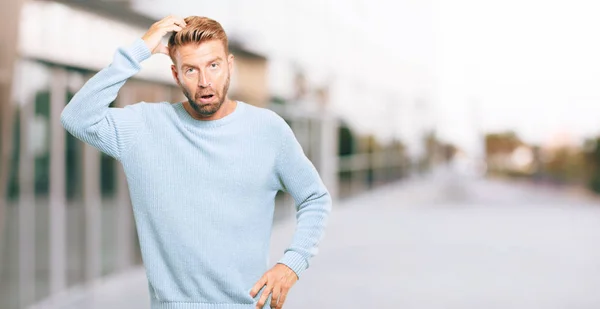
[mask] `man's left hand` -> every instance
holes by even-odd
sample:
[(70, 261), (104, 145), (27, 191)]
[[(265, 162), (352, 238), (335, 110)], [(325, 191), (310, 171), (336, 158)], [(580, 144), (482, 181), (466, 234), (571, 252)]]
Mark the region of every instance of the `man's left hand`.
[(286, 265), (278, 263), (263, 275), (253, 287), (250, 293), (253, 298), (255, 297), (260, 289), (266, 286), (257, 304), (257, 309), (261, 309), (264, 305), (268, 297), (272, 292), (271, 302), (270, 304), (271, 308), (281, 309), (288, 293), (291, 287), (295, 284), (298, 279), (298, 277), (294, 271)]

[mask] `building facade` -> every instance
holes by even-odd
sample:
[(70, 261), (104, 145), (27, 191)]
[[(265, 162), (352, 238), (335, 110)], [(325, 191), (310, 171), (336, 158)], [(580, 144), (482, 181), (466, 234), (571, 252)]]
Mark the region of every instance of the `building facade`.
[[(69, 291), (88, 287), (101, 279), (142, 264), (125, 178), (120, 165), (114, 159), (81, 142), (66, 132), (60, 123), (60, 113), (69, 100), (88, 79), (111, 62), (116, 48), (128, 45), (143, 35), (155, 20), (129, 10), (126, 4), (107, 1), (40, 1), (12, 0), (3, 4), (2, 17), (12, 31), (1, 33), (2, 42), (11, 42), (1, 47), (0, 66), (1, 126), (2, 130), (0, 171), (3, 190), (0, 219), (0, 309), (24, 308), (42, 302), (58, 304)], [(125, 84), (112, 106), (122, 106), (138, 102), (180, 101), (185, 98), (171, 76), (170, 68), (171, 60), (165, 55), (156, 55), (142, 63), (143, 69)], [(266, 106), (268, 99), (265, 74), (267, 59), (261, 55), (236, 47), (234, 43), (231, 48), (236, 57), (237, 65), (230, 90), (233, 97), (260, 106)]]

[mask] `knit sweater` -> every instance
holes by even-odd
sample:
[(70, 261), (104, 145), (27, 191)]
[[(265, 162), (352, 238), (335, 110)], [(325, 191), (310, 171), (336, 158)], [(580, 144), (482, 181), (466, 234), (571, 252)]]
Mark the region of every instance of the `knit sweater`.
[(254, 284), (269, 268), (269, 249), (276, 192), (288, 192), (295, 200), (297, 225), (289, 246), (277, 262), (289, 266), (299, 277), (308, 268), (312, 257), (316, 255), (331, 208), (332, 200), (317, 171), (304, 152), (287, 123), (273, 111), (238, 101), (233, 112), (217, 120), (196, 120), (187, 113), (181, 102), (139, 102), (122, 107), (109, 107), (126, 81), (141, 69), (140, 63), (152, 55), (142, 39), (137, 39), (130, 46), (118, 48), (111, 63), (88, 80), (67, 105), (60, 116), (64, 128), (74, 136), (118, 160), (123, 166), (127, 180), (153, 309), (254, 309), (261, 294), (253, 298), (249, 294)]

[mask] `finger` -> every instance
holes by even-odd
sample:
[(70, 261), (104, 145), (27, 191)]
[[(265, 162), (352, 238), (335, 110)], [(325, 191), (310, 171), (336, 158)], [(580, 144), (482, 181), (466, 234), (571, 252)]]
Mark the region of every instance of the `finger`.
[(265, 289), (263, 291), (259, 300), (257, 304), (258, 309), (262, 309), (265, 303), (271, 292), (272, 292), (273, 286), (269, 285), (267, 285)]
[(279, 308), (278, 306), (278, 302), (281, 292), (281, 286), (279, 285), (275, 285), (273, 289), (271, 298), (270, 307), (273, 308)]
[(172, 32), (177, 32), (182, 30), (182, 28), (177, 25), (173, 24), (169, 25), (164, 25), (159, 28), (158, 28), (157, 32), (158, 30), (162, 36), (164, 36), (169, 33)]
[[(172, 25), (178, 25), (182, 26), (181, 19), (175, 16), (170, 15), (170, 16), (167, 17), (161, 20), (156, 24), (161, 27), (168, 27)], [(185, 24), (185, 23), (186, 22), (182, 23)]]
[(173, 22), (177, 25), (183, 28), (184, 27), (188, 26), (187, 25), (184, 19), (180, 18), (175, 18)]
[(174, 20), (179, 18), (179, 17), (172, 14), (170, 15), (169, 15), (163, 19), (163, 21), (168, 22), (172, 22)]
[(281, 309), (282, 308), (287, 296), (289, 289), (287, 288), (282, 288), (281, 291), (278, 302), (276, 309)]
[(168, 23), (172, 23), (177, 24), (182, 27), (185, 27), (186, 25), (186, 23), (184, 19), (178, 16), (172, 15), (169, 16), (169, 17), (164, 20), (168, 22)]
[(171, 32), (178, 32), (182, 30), (182, 28), (176, 25), (170, 25), (172, 26), (167, 26), (162, 28), (161, 31), (161, 35), (164, 36)]
[(259, 279), (259, 280), (250, 291), (250, 295), (254, 298), (259, 291), (267, 282), (267, 278), (264, 276)]
[(182, 30), (182, 27), (181, 27), (177, 25), (170, 25), (172, 26), (167, 27), (167, 32), (173, 31), (177, 32)]
[(172, 16), (168, 16), (156, 22), (155, 25), (159, 26), (163, 26), (168, 24), (172, 24)]

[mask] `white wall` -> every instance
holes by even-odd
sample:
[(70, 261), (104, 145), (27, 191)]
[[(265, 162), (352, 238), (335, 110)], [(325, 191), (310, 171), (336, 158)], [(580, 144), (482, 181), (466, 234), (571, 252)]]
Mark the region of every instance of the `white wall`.
[[(136, 39), (141, 37), (147, 30), (109, 19), (59, 3), (47, 1), (26, 1), (22, 11), (19, 39), (19, 51), (22, 56), (56, 63), (94, 70), (99, 70), (109, 65), (112, 61), (114, 54), (118, 47), (127, 47)], [(172, 62), (166, 55), (155, 55), (141, 64), (143, 68), (135, 77), (169, 83), (173, 83), (169, 67)]]

